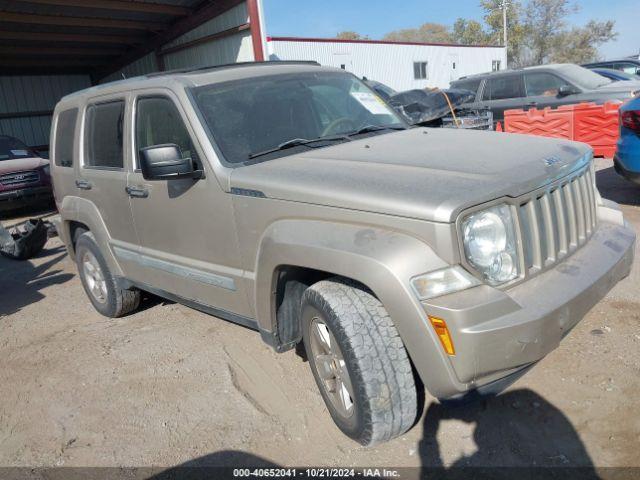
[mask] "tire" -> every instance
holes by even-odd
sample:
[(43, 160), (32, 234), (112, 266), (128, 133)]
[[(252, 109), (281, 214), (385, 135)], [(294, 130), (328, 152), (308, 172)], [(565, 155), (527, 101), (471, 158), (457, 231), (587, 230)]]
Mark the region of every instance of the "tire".
[[(121, 317), (137, 309), (140, 302), (140, 291), (136, 289), (127, 290), (119, 287), (109, 269), (106, 262), (97, 245), (94, 236), (89, 232), (85, 232), (78, 236), (75, 249), (76, 253), (76, 262), (80, 278), (84, 289), (95, 309), (104, 316), (111, 318)], [(101, 277), (102, 281), (97, 283), (96, 279)], [(90, 268), (86, 263), (92, 264)]]
[[(368, 446), (387, 441), (404, 433), (414, 424), (417, 413), (417, 394), (411, 364), (401, 339), (390, 317), (381, 303), (367, 290), (354, 282), (337, 278), (321, 281), (308, 288), (303, 295), (301, 310), (302, 314), (303, 339), (312, 372), (324, 400), (335, 423), (346, 435), (364, 445)], [(318, 338), (326, 338), (329, 333), (329, 342), (337, 345), (338, 356), (329, 362), (325, 343)], [(350, 412), (346, 398), (345, 389), (349, 394), (352, 404)], [(335, 376), (335, 380), (326, 377)]]

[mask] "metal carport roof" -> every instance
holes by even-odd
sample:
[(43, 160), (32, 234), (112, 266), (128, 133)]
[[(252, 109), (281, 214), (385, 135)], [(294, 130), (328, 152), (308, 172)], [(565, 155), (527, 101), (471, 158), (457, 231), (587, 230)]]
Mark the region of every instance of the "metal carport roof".
[[(94, 82), (147, 54), (156, 51), (159, 56), (158, 64), (162, 70), (162, 60), (159, 50), (161, 46), (239, 4), (241, 0), (0, 0), (0, 75), (50, 74), (63, 73), (89, 73)], [(247, 0), (250, 22), (216, 34), (219, 38), (246, 29), (251, 29), (255, 60), (263, 60), (261, 35), (259, 27), (257, 0)]]

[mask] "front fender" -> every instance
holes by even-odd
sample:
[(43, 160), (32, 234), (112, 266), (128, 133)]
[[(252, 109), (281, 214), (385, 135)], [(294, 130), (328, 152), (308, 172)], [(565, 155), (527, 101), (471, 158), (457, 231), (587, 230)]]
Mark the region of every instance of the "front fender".
[(440, 343), (430, 324), (423, 308), (410, 287), (410, 279), (417, 275), (448, 266), (427, 244), (412, 236), (383, 229), (310, 220), (282, 220), (273, 224), (263, 235), (257, 259), (255, 296), (257, 319), (261, 331), (273, 334), (277, 331), (275, 310), (276, 273), (280, 266), (298, 266), (324, 271), (356, 280), (371, 289), (388, 311), (425, 385), (432, 394), (438, 396), (440, 392), (449, 391), (452, 382), (457, 383), (449, 360), (441, 349)]

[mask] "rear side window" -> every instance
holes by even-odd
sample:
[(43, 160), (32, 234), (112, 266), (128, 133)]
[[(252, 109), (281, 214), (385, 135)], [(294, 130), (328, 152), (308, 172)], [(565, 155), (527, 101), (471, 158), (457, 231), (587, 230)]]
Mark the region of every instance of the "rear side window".
[(522, 85), (522, 77), (518, 75), (507, 76), (491, 77), (487, 80), (483, 96), (483, 100), (498, 100), (524, 97)]
[(454, 88), (458, 89), (462, 89), (470, 91), (476, 94), (480, 86), (481, 79), (477, 79), (473, 80), (463, 80), (453, 83)]
[(77, 108), (66, 110), (61, 112), (58, 117), (55, 135), (55, 148), (54, 153), (55, 161), (55, 165), (63, 167), (73, 167), (73, 150), (76, 124), (78, 112)]
[(123, 100), (89, 106), (87, 110), (85, 137), (85, 152), (84, 165), (90, 167), (114, 168), (122, 169), (124, 165), (123, 158), (123, 125), (125, 104)]

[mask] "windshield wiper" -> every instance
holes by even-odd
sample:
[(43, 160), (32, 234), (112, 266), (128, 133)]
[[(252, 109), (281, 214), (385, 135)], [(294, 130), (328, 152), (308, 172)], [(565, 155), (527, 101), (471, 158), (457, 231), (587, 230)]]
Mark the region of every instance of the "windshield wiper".
[(336, 135), (338, 136), (317, 137), (319, 138), (311, 139), (295, 138), (284, 142), (275, 147), (262, 151), (249, 154), (248, 158), (251, 159), (277, 152), (298, 146), (308, 146), (313, 143), (337, 141), (341, 140), (346, 141), (351, 141), (348, 135)]
[(390, 125), (385, 126), (375, 125), (367, 125), (355, 131), (348, 134), (349, 137), (366, 133), (385, 130), (405, 130), (408, 128), (400, 125), (396, 126)]

